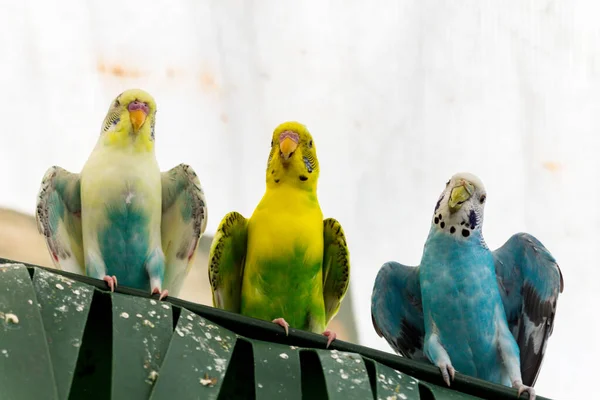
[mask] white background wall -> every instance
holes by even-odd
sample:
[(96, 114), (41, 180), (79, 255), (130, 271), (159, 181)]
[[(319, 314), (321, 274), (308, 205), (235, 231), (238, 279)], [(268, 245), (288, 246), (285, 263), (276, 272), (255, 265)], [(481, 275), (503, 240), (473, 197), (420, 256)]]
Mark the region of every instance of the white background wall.
[(325, 215), (336, 217), (343, 224), (351, 248), (354, 307), (359, 324), (361, 344), (389, 351), (387, 344), (372, 329), (369, 312), (372, 283), (380, 265), (391, 258), (409, 264), (418, 264), (435, 203), (448, 178), (457, 171), (468, 170), (480, 176), (489, 190), (484, 233), (491, 248), (499, 247), (516, 231), (532, 232), (552, 251), (562, 267), (566, 290), (560, 298), (555, 328), (537, 386), (538, 393), (558, 399), (582, 397), (597, 379), (600, 329), (597, 308), (598, 264), (594, 256), (600, 240), (600, 214), (598, 206), (600, 102), (600, 3), (593, 0), (535, 1), (415, 0), (341, 1), (312, 0), (303, 2), (222, 0), (127, 2), (112, 0), (47, 2), (0, 0), (0, 169), (0, 205), (33, 213), (39, 181), (50, 164), (79, 172), (95, 143), (108, 105), (122, 90), (136, 86), (152, 93), (158, 102), (157, 155), (163, 170), (185, 161), (197, 170), (209, 199), (209, 231), (214, 232), (223, 214), (236, 209), (248, 217), (264, 192), (264, 175), (271, 133), (277, 124), (290, 119), (304, 122), (314, 135), (322, 170), (318, 195)]

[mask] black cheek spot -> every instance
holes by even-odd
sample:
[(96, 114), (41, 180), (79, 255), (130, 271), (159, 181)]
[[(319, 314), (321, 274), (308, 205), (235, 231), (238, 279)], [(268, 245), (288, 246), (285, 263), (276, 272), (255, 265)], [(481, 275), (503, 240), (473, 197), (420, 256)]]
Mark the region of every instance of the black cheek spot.
[(300, 178), (299, 179), (302, 181), (306, 181), (308, 178), (306, 176), (302, 175), (298, 177)]
[(443, 230), (445, 227), (445, 222), (442, 221), (440, 224), (440, 226)]
[(451, 234), (455, 233), (456, 230), (454, 226), (451, 226), (450, 231)]
[(463, 229), (462, 232), (462, 236), (465, 237), (469, 237), (470, 235), (470, 231), (467, 229)]
[(279, 183), (280, 180), (279, 179), (275, 179), (275, 183)]
[(438, 224), (439, 220), (438, 217), (435, 217), (434, 219), (434, 223), (437, 224)]

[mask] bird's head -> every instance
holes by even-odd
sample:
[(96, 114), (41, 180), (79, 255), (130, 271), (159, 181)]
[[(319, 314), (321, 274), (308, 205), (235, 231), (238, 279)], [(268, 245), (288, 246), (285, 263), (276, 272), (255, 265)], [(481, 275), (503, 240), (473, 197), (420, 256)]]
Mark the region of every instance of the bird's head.
[(449, 180), (436, 205), (434, 212), (432, 224), (438, 229), (460, 237), (468, 238), (475, 231), (481, 231), (481, 227), (483, 222), (484, 206), (486, 199), (486, 193), (484, 185), (479, 178), (472, 174), (468, 173), (457, 173)]
[(154, 99), (149, 93), (139, 89), (130, 89), (120, 94), (112, 103), (104, 120), (101, 134), (105, 139), (105, 144), (110, 146), (121, 147), (131, 147), (139, 151), (151, 151), (154, 147), (154, 133), (156, 106)]
[(286, 184), (309, 190), (316, 190), (316, 186), (319, 174), (319, 166), (317, 158), (315, 145), (311, 135), (305, 126), (297, 122), (286, 122), (281, 124), (274, 130), (271, 143), (271, 149), (268, 161), (267, 172), (267, 185), (270, 187), (275, 187)]

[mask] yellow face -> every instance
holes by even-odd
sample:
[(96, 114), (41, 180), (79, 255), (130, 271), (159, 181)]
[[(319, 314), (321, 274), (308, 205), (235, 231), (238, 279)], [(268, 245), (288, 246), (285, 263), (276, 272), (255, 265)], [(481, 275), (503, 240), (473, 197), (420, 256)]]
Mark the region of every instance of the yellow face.
[(311, 189), (315, 189), (319, 173), (319, 167), (314, 143), (311, 135), (304, 125), (297, 122), (287, 122), (280, 125), (274, 130), (271, 143), (271, 151), (269, 156), (267, 172), (267, 185), (275, 187), (282, 184), (289, 184), (303, 188)]
[(137, 89), (131, 89), (120, 94), (112, 103), (103, 124), (102, 134), (106, 136), (105, 143), (112, 146), (125, 147), (133, 145), (138, 150), (148, 149), (153, 149), (156, 105), (154, 100), (151, 95), (144, 91)]

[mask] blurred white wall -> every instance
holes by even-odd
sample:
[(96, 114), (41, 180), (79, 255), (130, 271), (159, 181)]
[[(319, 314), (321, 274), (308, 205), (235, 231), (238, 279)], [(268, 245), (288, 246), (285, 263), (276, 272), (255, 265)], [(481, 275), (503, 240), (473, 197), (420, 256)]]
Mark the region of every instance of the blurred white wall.
[(598, 197), (600, 129), (600, 3), (593, 0), (485, 1), (420, 0), (338, 1), (311, 0), (305, 2), (212, 0), (130, 3), (113, 0), (47, 2), (40, 0), (21, 2), (0, 0), (0, 112), (2, 131), (0, 138), (0, 205), (33, 213), (39, 181), (50, 164), (79, 172), (95, 144), (105, 112), (113, 98), (126, 88), (139, 87), (153, 94), (157, 102), (157, 155), (163, 170), (185, 161), (197, 170), (208, 197), (210, 232), (214, 232), (223, 214), (236, 209), (248, 217), (264, 192), (264, 175), (271, 133), (277, 124), (290, 119), (304, 122), (314, 135), (322, 170), (318, 195), (325, 215), (337, 218), (344, 226), (351, 250), (354, 308), (359, 325), (361, 344), (391, 351), (372, 329), (369, 310), (372, 283), (380, 265), (389, 259), (418, 264), (435, 202), (449, 176), (466, 169), (480, 176), (489, 190), (484, 233), (491, 248), (499, 247), (516, 231), (526, 231), (538, 237), (557, 257), (565, 278), (565, 293), (560, 297), (556, 323), (536, 390), (555, 399), (581, 397), (596, 379), (600, 322), (594, 312), (599, 304), (596, 280), (599, 276), (594, 252), (600, 241)]

